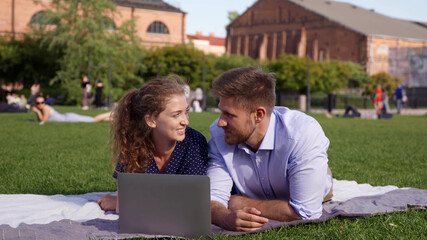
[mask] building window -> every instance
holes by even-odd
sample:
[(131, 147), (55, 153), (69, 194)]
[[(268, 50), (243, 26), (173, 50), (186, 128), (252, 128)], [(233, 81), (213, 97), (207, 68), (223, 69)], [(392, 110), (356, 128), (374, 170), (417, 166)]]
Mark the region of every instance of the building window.
[(36, 13), (31, 17), (30, 24), (52, 25), (56, 25), (60, 22), (58, 20), (54, 19), (49, 19), (49, 17), (45, 11), (40, 11)]
[(381, 44), (377, 49), (376, 53), (379, 55), (388, 55), (389, 53), (389, 47), (385, 44)]
[(105, 28), (108, 30), (116, 30), (116, 27), (114, 22), (111, 18), (104, 16), (103, 20)]
[(149, 26), (147, 32), (150, 33), (168, 34), (169, 34), (168, 27), (167, 29), (166, 25), (161, 22), (157, 21), (155, 21)]
[(319, 61), (323, 61), (324, 59), (324, 50), (320, 50), (319, 53)]

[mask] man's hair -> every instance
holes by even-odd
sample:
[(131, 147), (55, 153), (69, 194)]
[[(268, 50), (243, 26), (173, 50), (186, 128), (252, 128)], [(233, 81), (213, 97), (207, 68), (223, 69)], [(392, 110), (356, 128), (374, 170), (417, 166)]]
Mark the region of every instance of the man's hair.
[(216, 97), (233, 98), (234, 102), (241, 108), (249, 112), (255, 111), (257, 107), (262, 106), (266, 108), (267, 114), (271, 114), (274, 108), (276, 99), (275, 90), (276, 81), (272, 73), (265, 73), (261, 68), (247, 67), (239, 68), (232, 69), (224, 73), (214, 80), (211, 93)]

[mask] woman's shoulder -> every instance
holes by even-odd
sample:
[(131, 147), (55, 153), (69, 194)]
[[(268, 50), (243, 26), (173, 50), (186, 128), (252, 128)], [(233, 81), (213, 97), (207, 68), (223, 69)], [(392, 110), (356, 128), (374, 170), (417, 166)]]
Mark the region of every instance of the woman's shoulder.
[(50, 115), (54, 112), (56, 111), (50, 106), (46, 104), (46, 106), (44, 106), (44, 111), (45, 113)]
[(198, 145), (206, 143), (207, 144), (206, 138), (205, 138), (203, 134), (193, 128), (187, 127), (185, 138), (182, 142), (183, 143), (193, 145)]
[(187, 127), (186, 134), (186, 139), (190, 141), (198, 141), (202, 140), (206, 141), (206, 138), (198, 131), (190, 127)]

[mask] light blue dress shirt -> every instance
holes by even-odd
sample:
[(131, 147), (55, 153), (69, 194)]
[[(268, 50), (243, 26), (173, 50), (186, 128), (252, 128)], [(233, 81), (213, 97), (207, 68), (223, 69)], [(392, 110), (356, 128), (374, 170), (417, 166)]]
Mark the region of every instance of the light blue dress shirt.
[(211, 184), (211, 200), (220, 202), (227, 207), (233, 182), (239, 195), (257, 199), (287, 199), (302, 219), (316, 219), (322, 215), (322, 202), (332, 186), (332, 179), (327, 173), (328, 162), (327, 153), (329, 142), (318, 122), (313, 118), (301, 112), (283, 107), (275, 107), (271, 117), (267, 132), (257, 152), (252, 152), (246, 144), (229, 145), (225, 142), (223, 129), (217, 126), (218, 119), (210, 126), (211, 136), (209, 143), (209, 164), (207, 174), (210, 178)]

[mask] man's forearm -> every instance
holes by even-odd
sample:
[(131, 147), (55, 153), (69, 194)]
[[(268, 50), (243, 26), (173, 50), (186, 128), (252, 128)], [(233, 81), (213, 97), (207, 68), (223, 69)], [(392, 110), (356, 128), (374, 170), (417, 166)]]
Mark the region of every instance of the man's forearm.
[(230, 210), (220, 203), (216, 201), (211, 201), (211, 222), (214, 224), (223, 228), (227, 228), (224, 221), (226, 216), (230, 213)]
[(229, 202), (229, 209), (234, 210), (241, 209), (245, 207), (252, 207), (257, 209), (261, 211), (261, 216), (271, 219), (275, 220), (288, 222), (290, 221), (302, 219), (295, 211), (291, 205), (290, 205), (288, 200), (261, 200), (255, 199), (234, 195), (233, 195)]

